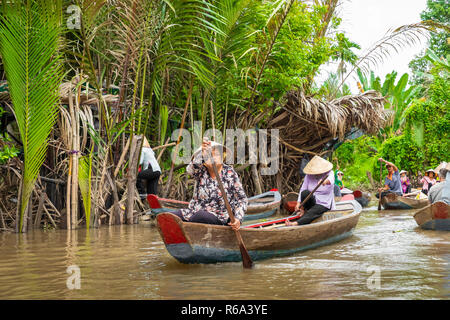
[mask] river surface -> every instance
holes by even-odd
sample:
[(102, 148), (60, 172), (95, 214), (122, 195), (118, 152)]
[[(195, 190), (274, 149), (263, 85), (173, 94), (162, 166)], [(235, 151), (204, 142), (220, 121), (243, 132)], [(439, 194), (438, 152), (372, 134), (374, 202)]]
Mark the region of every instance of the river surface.
[[(352, 236), (337, 243), (285, 257), (256, 262), (252, 270), (243, 270), (241, 263), (225, 263), (209, 265), (185, 265), (178, 262), (168, 254), (153, 223), (143, 221), (138, 225), (107, 226), (88, 232), (84, 229), (68, 232), (64, 230), (49, 231), (35, 230), (23, 235), (8, 233), (0, 234), (0, 299), (242, 299), (450, 299), (450, 232), (426, 231), (418, 228), (412, 216), (414, 212), (402, 211), (377, 211), (375, 206), (362, 211), (358, 224)], [(68, 266), (78, 266), (80, 273), (80, 289), (76, 289), (75, 273), (67, 272)]]

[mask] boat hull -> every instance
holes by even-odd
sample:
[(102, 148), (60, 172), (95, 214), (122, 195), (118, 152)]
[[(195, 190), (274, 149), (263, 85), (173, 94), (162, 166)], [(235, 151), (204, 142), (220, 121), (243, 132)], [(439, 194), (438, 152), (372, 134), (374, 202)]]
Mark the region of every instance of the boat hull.
[[(248, 199), (249, 203), (246, 214), (245, 213), (243, 221), (249, 221), (267, 218), (275, 214), (279, 207), (282, 199), (281, 194), (277, 191), (270, 191), (254, 196)], [(149, 204), (152, 209), (149, 215), (155, 216), (164, 212), (173, 212), (180, 209), (187, 208), (190, 202), (179, 201), (170, 199), (159, 198), (154, 195), (148, 195), (147, 198)]]
[(414, 218), (418, 225), (423, 229), (427, 230), (431, 230), (450, 231), (450, 206), (443, 202), (437, 202), (431, 205), (430, 205), (415, 213)]
[(424, 208), (429, 204), (428, 199), (418, 199), (403, 197), (392, 193), (385, 196), (381, 198), (381, 204), (385, 210), (407, 210)]
[[(307, 225), (290, 227), (284, 226), (276, 228), (257, 228), (253, 225), (241, 228), (240, 233), (251, 258), (255, 261), (280, 256), (284, 256), (336, 242), (351, 236), (359, 218), (361, 207), (356, 201), (352, 201), (354, 210), (347, 214), (342, 211), (331, 211), (321, 217), (319, 221)], [(230, 227), (195, 223), (187, 223), (170, 213), (162, 213), (157, 216), (158, 230), (170, 254), (181, 263), (204, 263), (235, 262), (242, 261), (236, 236)]]

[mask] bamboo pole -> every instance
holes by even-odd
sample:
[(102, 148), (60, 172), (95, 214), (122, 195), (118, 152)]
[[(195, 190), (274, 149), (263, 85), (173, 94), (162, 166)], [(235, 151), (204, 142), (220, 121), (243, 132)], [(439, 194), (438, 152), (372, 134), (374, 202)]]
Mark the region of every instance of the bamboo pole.
[(78, 124), (76, 113), (79, 99), (76, 96), (76, 102), (74, 107), (72, 96), (71, 87), (69, 90), (69, 110), (71, 119), (72, 127), (71, 125), (72, 143), (71, 148), (72, 148), (70, 157), (72, 161), (72, 174), (70, 182), (69, 180), (70, 196), (71, 225), (72, 230), (77, 227), (78, 219), (78, 157), (78, 142), (77, 135), (78, 137), (77, 127), (78, 129), (77, 122)]

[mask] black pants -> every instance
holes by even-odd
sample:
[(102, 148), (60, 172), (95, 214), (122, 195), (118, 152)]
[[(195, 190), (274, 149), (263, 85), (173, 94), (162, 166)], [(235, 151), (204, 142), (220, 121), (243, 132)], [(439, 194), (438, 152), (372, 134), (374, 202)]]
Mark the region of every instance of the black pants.
[[(185, 220), (181, 212), (181, 210), (178, 210), (174, 212), (171, 212), (176, 215), (182, 219), (184, 221), (189, 222), (193, 222), (209, 224), (220, 225), (225, 225), (222, 221), (217, 218), (217, 216), (205, 210), (200, 210), (194, 213), (189, 220)], [(229, 221), (229, 218), (227, 222), (226, 225)]]
[[(316, 204), (316, 200), (314, 196), (313, 194), (304, 205), (305, 213), (303, 216), (296, 220), (298, 225), (302, 225), (311, 223), (314, 220), (322, 216), (324, 212), (329, 211), (329, 208), (326, 208), (326, 207), (319, 204)], [(301, 194), (301, 201), (303, 201), (310, 193), (311, 192), (307, 190), (303, 190)]]
[(411, 185), (408, 185), (405, 193), (407, 193), (405, 194), (411, 193)]
[(157, 195), (158, 183), (159, 178), (161, 174), (161, 172), (160, 171), (156, 171), (154, 172), (151, 167), (149, 165), (148, 169), (140, 171), (137, 177), (139, 184), (140, 180), (146, 180), (146, 188), (147, 194), (153, 194)]

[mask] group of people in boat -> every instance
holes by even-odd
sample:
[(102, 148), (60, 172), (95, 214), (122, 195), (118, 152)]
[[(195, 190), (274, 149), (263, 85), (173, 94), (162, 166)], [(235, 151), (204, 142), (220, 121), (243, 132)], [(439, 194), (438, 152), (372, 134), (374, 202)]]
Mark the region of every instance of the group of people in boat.
[[(229, 225), (234, 229), (239, 229), (243, 220), (248, 204), (248, 200), (238, 175), (232, 167), (224, 163), (227, 150), (224, 145), (204, 139), (199, 149), (195, 151), (191, 161), (187, 167), (187, 172), (195, 178), (196, 186), (193, 197), (189, 203), (188, 208), (178, 210), (173, 213), (183, 221), (222, 225)], [(335, 209), (335, 195), (336, 187), (343, 188), (342, 178), (344, 174), (340, 171), (333, 172), (333, 164), (318, 156), (314, 156), (303, 169), (305, 176), (303, 183), (300, 189), (295, 210), (297, 219), (284, 222), (287, 226), (291, 226), (308, 224), (320, 217), (327, 211)], [(146, 180), (146, 190), (148, 194), (157, 194), (157, 186), (161, 170), (152, 150), (145, 138), (141, 158), (142, 169), (138, 175), (138, 180)], [(450, 184), (445, 181), (450, 179), (450, 162), (439, 171), (440, 183), (436, 184), (436, 181), (429, 170), (422, 180), (429, 198), (434, 201), (450, 201)], [(384, 182), (384, 187), (379, 189), (382, 197), (391, 191), (401, 196), (411, 191), (410, 183), (405, 171), (399, 172), (398, 168), (392, 163), (380, 158), (379, 160), (385, 163), (388, 173)], [(226, 197), (235, 217), (232, 223), (227, 212), (224, 196)], [(226, 195), (221, 193), (218, 183), (217, 178), (222, 182)], [(219, 177), (217, 177), (213, 166), (216, 166)]]
[[(443, 162), (435, 169), (428, 169), (425, 176), (419, 181), (422, 185), (421, 193), (426, 196), (428, 196), (430, 203), (434, 203), (437, 201), (443, 201), (447, 199), (450, 194), (443, 192), (446, 185), (447, 185), (446, 180), (450, 179), (447, 175), (450, 173), (450, 163)], [(388, 173), (384, 181), (384, 186), (377, 190), (381, 193), (376, 195), (377, 198), (386, 196), (389, 193), (394, 193), (400, 196), (406, 196), (411, 195), (411, 183), (405, 170), (399, 171), (396, 165), (379, 157), (379, 161), (385, 163)], [(437, 170), (438, 180), (436, 180), (436, 172)]]

